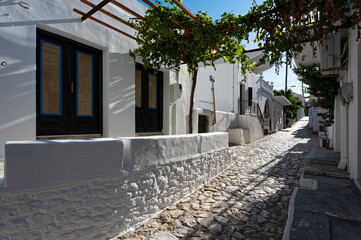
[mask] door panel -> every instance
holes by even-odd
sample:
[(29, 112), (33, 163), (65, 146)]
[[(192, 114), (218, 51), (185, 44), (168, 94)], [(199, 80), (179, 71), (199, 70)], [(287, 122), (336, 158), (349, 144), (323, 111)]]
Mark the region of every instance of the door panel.
[(76, 69), (76, 116), (85, 117), (93, 117), (93, 56), (88, 54), (83, 53), (77, 50), (76, 55), (76, 62), (77, 60)]
[(59, 135), (82, 134), (102, 134), (102, 76), (101, 65), (102, 53), (101, 51), (73, 41), (38, 29), (37, 34), (37, 121), (37, 135)]
[(136, 66), (135, 93), (136, 111), (136, 132), (161, 132), (163, 128), (162, 120), (163, 116), (162, 112), (163, 96), (163, 75), (161, 71), (155, 74), (153, 70), (145, 70), (139, 63)]
[(53, 115), (62, 116), (62, 61), (61, 63), (62, 46), (47, 41), (41, 40), (40, 44), (40, 69), (41, 67), (40, 86), (41, 91), (40, 100), (40, 115)]

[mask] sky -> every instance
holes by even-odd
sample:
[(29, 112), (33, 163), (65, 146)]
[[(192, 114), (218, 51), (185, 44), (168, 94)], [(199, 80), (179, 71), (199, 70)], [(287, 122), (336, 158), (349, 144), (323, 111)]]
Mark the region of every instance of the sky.
[[(252, 0), (183, 0), (182, 4), (192, 12), (192, 13), (196, 13), (201, 10), (205, 11), (214, 19), (219, 19), (221, 15), (225, 12), (231, 12), (235, 14), (245, 14), (248, 12), (254, 1)], [(271, 68), (263, 73), (264, 79), (265, 81), (274, 82), (274, 89), (280, 90), (285, 88), (285, 72), (286, 70), (285, 65), (280, 68), (279, 74), (276, 73), (275, 68)], [(288, 76), (288, 88), (290, 88), (295, 92), (300, 94), (302, 93), (301, 82), (297, 80), (297, 77), (289, 67)], [(246, 44), (246, 49), (252, 49), (257, 48), (256, 44)], [(256, 4), (260, 4), (263, 0), (255, 0)], [(154, 2), (154, 0), (151, 1)]]

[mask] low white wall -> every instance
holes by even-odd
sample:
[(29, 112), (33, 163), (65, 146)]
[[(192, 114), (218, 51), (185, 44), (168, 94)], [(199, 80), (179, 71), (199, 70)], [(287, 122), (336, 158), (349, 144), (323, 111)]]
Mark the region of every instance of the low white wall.
[(229, 136), (229, 142), (232, 144), (241, 145), (245, 144), (250, 143), (250, 131), (247, 129), (237, 128), (233, 128), (235, 129), (230, 129), (228, 130)]
[(210, 127), (212, 128), (214, 132), (224, 132), (228, 130), (226, 129), (233, 128), (237, 128), (237, 114), (229, 112), (216, 112), (216, 121), (217, 121), (215, 125)]
[(130, 141), (130, 153), (132, 161), (131, 164), (135, 169), (145, 169), (151, 166), (157, 166), (188, 159), (198, 154), (202, 154), (226, 148), (228, 147), (228, 133), (215, 132), (217, 133), (191, 134), (187, 135), (167, 136), (136, 137), (132, 138), (123, 138)]
[(4, 183), (9, 189), (28, 188), (53, 185), (78, 180), (84, 180), (116, 174), (122, 169), (123, 160), (123, 141), (114, 139), (96, 139), (92, 140), (63, 140), (41, 141), (17, 142), (8, 142), (5, 147), (6, 154)]
[(249, 141), (252, 142), (253, 142), (264, 137), (264, 131), (258, 118), (256, 115), (246, 114), (248, 115), (240, 115), (238, 124), (241, 128), (248, 129), (250, 133), (249, 132), (250, 136)]
[(320, 115), (326, 112), (325, 110), (314, 110), (312, 113), (312, 122), (313, 120), (312, 127), (312, 131), (314, 132), (318, 132), (319, 130), (320, 125), (321, 127), (320, 121), (322, 121), (322, 116)]
[(305, 109), (303, 108), (299, 109), (298, 108), (297, 115), (297, 121), (298, 121), (304, 117), (305, 115)]
[[(190, 136), (191, 140), (196, 138), (197, 154), (186, 157), (178, 156), (182, 151), (174, 149), (182, 146), (176, 145), (189, 136), (160, 137), (144, 142), (144, 138), (139, 140), (149, 147), (155, 146), (159, 149), (164, 148), (170, 151), (169, 155), (161, 155), (157, 158), (157, 151), (150, 152), (155, 162), (149, 160), (142, 162), (141, 155), (137, 149), (129, 147), (139, 144), (135, 139), (112, 139), (94, 142), (79, 141), (71, 142), (52, 141), (35, 144), (34, 142), (20, 143), (8, 143), (7, 148), (11, 153), (11, 158), (5, 160), (7, 165), (11, 160), (12, 174), (26, 173), (27, 168), (18, 163), (25, 163), (27, 158), (25, 154), (13, 154), (17, 150), (24, 152), (31, 148), (38, 148), (31, 159), (31, 169), (37, 171), (42, 177), (33, 182), (33, 186), (23, 189), (9, 186), (0, 188), (0, 239), (107, 239), (116, 237), (148, 220), (165, 208), (191, 193), (204, 183), (209, 181), (233, 163), (231, 156), (227, 149), (228, 143), (228, 133), (210, 133)], [(85, 176), (79, 174), (83, 180), (71, 178), (70, 173), (75, 174), (82, 173), (83, 169), (70, 166), (71, 161), (76, 167), (81, 161), (85, 169), (92, 169), (96, 166), (100, 168), (99, 173), (104, 170), (104, 174), (96, 175), (92, 179), (84, 172)], [(46, 166), (51, 167), (52, 172), (65, 177), (63, 182), (58, 185), (58, 177), (52, 176), (46, 173)], [(59, 161), (50, 163), (45, 163), (46, 155), (39, 150), (42, 149)], [(46, 181), (47, 177), (52, 184), (35, 186), (39, 179)], [(88, 159), (80, 159), (80, 156), (90, 158), (97, 163), (92, 166), (86, 166)], [(78, 158), (73, 157), (71, 153), (81, 148)], [(102, 156), (91, 154), (97, 154), (95, 149), (101, 150)], [(133, 162), (139, 168), (130, 166), (128, 162)], [(118, 159), (119, 150), (123, 152), (123, 156)], [(58, 170), (54, 172), (54, 164), (57, 164)], [(169, 157), (175, 161), (164, 161)], [(43, 157), (36, 158), (36, 153)], [(190, 149), (189, 154), (194, 150)], [(111, 160), (107, 160), (109, 155)]]

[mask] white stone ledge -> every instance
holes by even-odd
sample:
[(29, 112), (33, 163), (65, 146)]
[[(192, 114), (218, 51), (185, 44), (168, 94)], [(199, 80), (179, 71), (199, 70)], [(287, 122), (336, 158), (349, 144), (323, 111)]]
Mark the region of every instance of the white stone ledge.
[(199, 134), (200, 136), (200, 154), (207, 153), (227, 148), (229, 146), (228, 133), (224, 132), (217, 132), (213, 133), (207, 133)]
[(129, 148), (130, 152), (129, 156), (131, 163), (126, 162), (126, 165), (136, 169), (144, 169), (153, 166), (158, 166), (190, 158), (200, 154), (207, 153), (227, 148), (228, 146), (228, 133), (222, 133), (215, 133), (196, 134), (182, 135), (160, 136), (122, 138), (126, 142), (130, 141)]
[(31, 188), (65, 183), (78, 180), (83, 180), (106, 176), (119, 173), (122, 168), (123, 146), (123, 142), (118, 139), (102, 139), (80, 140), (61, 140), (8, 142), (5, 146), (5, 170), (4, 183), (7, 188)]
[(74, 140), (22, 141), (20, 142), (8, 142), (5, 147), (5, 163), (4, 186), (10, 189), (31, 188), (64, 184), (75, 181), (92, 179), (117, 174), (122, 170), (131, 170), (135, 169), (142, 170), (188, 159), (204, 154), (224, 149), (228, 147), (228, 133), (221, 133), (217, 132), (213, 133), (182, 135), (161, 136), (122, 138), (115, 139), (111, 138), (104, 139)]

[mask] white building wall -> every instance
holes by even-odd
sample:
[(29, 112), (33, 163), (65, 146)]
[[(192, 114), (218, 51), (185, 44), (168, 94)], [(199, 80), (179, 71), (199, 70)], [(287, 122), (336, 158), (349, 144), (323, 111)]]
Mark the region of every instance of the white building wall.
[[(1, 7), (1, 14), (9, 14), (10, 17), (4, 16), (0, 17), (0, 62), (6, 61), (7, 67), (0, 66), (0, 110), (2, 114), (0, 118), (0, 160), (4, 158), (4, 146), (7, 141), (36, 140), (36, 28), (42, 29), (93, 47), (103, 51), (103, 137), (135, 136), (135, 104), (134, 95), (135, 63), (129, 55), (129, 49), (134, 49), (137, 45), (135, 41), (122, 35), (91, 20), (80, 22), (80, 15), (73, 12), (73, 7), (86, 12), (91, 9), (79, 1), (66, 0), (60, 1), (45, 0), (43, 1), (31, 1), (31, 8), (27, 10), (23, 8), (16, 2), (12, 2)], [(190, 83), (186, 67), (182, 65), (182, 69), (179, 74), (163, 69), (164, 79), (163, 134), (180, 134), (187, 133), (186, 119), (188, 114)], [(115, 26), (121, 30), (133, 35), (134, 30), (100, 13), (96, 13), (94, 17)], [(120, 2), (140, 14), (144, 14), (147, 8), (136, 0), (120, 0)], [(177, 82), (183, 84), (183, 96), (177, 100), (173, 99), (169, 92), (170, 84)], [(132, 16), (116, 8), (112, 4), (108, 4), (105, 9), (124, 19), (128, 19)]]
[[(239, 99), (239, 74), (237, 74), (238, 70), (237, 68), (238, 64), (229, 64), (221, 59), (216, 61), (216, 70), (211, 66), (200, 66), (198, 76), (197, 85), (195, 93), (196, 107), (204, 109), (213, 109), (209, 103), (198, 102), (201, 101), (212, 102), (210, 74), (215, 78), (214, 89), (215, 87), (215, 93), (216, 111), (231, 112), (238, 112), (237, 107), (232, 99)], [(236, 90), (238, 89), (238, 95)]]
[[(361, 177), (361, 153), (360, 149), (361, 141), (361, 113), (360, 92), (361, 70), (361, 47), (359, 41), (355, 41), (357, 38), (357, 30), (352, 30), (350, 37), (350, 48), (349, 69), (348, 82), (353, 83), (353, 100), (350, 101), (348, 108), (348, 112), (346, 112), (348, 119), (347, 118), (348, 128), (348, 142), (347, 140), (348, 148), (345, 150), (348, 150), (350, 177), (356, 179)], [(341, 149), (341, 155), (343, 150)]]
[(275, 101), (274, 102), (274, 117), (275, 121), (274, 122), (275, 130), (277, 131), (282, 130), (283, 126), (283, 105)]
[(341, 104), (337, 96), (336, 95), (335, 102), (334, 114), (333, 135), (333, 147), (335, 152), (340, 152), (341, 144), (341, 117), (340, 106)]

